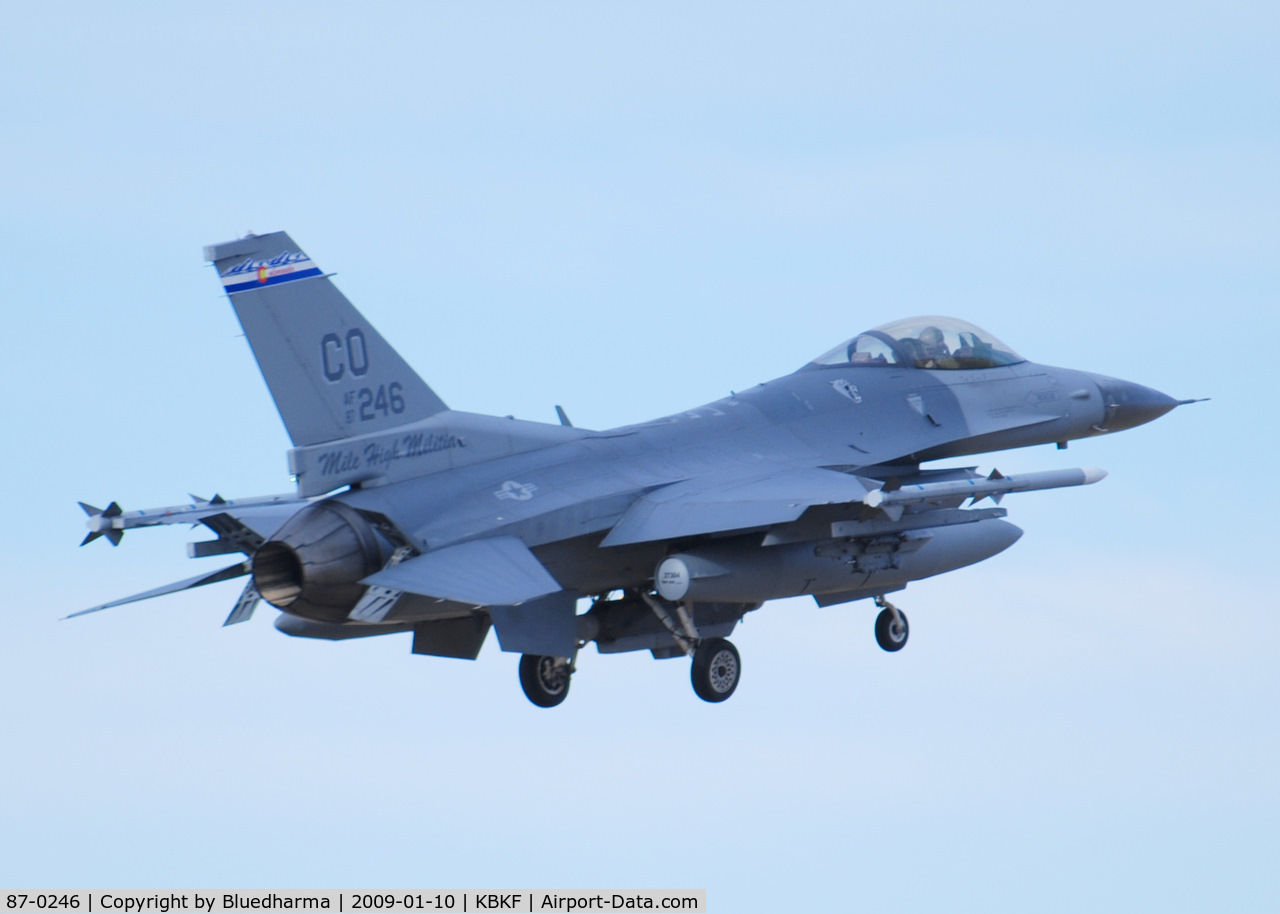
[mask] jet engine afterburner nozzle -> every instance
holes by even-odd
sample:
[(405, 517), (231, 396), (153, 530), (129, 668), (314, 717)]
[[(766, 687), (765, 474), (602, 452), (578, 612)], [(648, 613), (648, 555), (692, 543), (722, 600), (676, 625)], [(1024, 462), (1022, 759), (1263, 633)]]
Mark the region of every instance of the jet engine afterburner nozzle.
[(301, 618), (324, 622), (343, 622), (367, 588), (358, 581), (382, 568), (389, 550), (385, 542), (357, 512), (341, 502), (326, 501), (313, 504), (294, 515), (272, 538), (258, 549), (253, 558), (253, 580), (258, 592), (268, 603)]

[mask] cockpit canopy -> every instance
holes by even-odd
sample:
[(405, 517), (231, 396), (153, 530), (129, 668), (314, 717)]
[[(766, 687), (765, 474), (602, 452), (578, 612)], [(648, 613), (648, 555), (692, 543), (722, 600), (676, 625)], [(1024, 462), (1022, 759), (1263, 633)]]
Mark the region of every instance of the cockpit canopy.
[(888, 323), (863, 333), (822, 355), (812, 363), (819, 366), (890, 366), (945, 370), (960, 370), (990, 368), (1014, 364), (1025, 360), (998, 339), (980, 328), (963, 320), (941, 316), (921, 316)]

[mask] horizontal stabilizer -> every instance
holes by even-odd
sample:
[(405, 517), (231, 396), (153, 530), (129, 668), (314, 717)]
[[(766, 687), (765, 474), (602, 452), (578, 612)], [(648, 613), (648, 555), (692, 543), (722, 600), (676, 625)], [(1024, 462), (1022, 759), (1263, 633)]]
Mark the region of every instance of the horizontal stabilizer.
[(837, 471), (818, 468), (785, 469), (767, 476), (742, 479), (692, 479), (663, 488), (637, 499), (603, 541), (602, 546), (612, 546), (771, 526), (796, 520), (810, 507), (819, 504), (837, 504), (861, 501), (868, 491), (858, 478)]
[(103, 604), (62, 617), (68, 619), (123, 605), (243, 576), (251, 573), (251, 562), (245, 561), (216, 572), (200, 575), (128, 597)]
[(361, 583), (476, 606), (515, 605), (561, 591), (561, 586), (521, 540), (511, 535), (453, 545), (404, 560), (363, 579)]

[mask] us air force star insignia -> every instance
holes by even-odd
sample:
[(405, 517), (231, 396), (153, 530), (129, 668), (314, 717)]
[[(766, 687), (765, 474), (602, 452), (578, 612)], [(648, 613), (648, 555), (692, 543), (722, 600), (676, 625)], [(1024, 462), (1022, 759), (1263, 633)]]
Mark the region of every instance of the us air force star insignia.
[(509, 480), (504, 482), (501, 488), (494, 492), (496, 498), (523, 501), (530, 500), (537, 488), (535, 484), (523, 483)]
[(856, 403), (862, 403), (862, 398), (856, 386), (844, 379), (837, 379), (830, 382), (833, 388), (839, 393)]

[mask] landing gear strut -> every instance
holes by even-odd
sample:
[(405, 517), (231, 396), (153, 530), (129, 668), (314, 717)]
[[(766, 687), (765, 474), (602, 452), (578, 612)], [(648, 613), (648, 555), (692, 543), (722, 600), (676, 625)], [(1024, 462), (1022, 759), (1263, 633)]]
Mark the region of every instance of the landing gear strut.
[(909, 625), (906, 615), (882, 596), (875, 599), (876, 605), (882, 608), (875, 622), (875, 636), (878, 644), (884, 651), (895, 652), (900, 650), (906, 645), (909, 635)]
[(694, 622), (692, 605), (666, 601), (642, 591), (640, 595), (683, 651), (692, 658), (691, 679), (694, 691), (704, 701), (716, 703), (726, 700), (734, 693), (740, 679), (741, 663), (737, 648), (725, 638), (702, 638)]
[(526, 654), (521, 657), (519, 668), (519, 676), (522, 688), (528, 698), (534, 705), (546, 708), (553, 707), (561, 703), (567, 695), (573, 670), (573, 661), (568, 658)]

